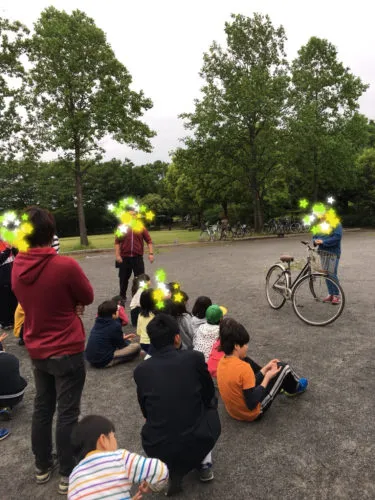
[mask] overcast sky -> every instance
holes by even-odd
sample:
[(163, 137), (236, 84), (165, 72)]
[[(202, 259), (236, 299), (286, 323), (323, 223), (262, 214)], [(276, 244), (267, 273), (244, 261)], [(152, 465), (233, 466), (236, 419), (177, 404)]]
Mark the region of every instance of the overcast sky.
[(169, 152), (179, 145), (179, 140), (185, 133), (181, 121), (177, 117), (179, 113), (193, 110), (193, 99), (199, 96), (199, 90), (202, 84), (198, 74), (202, 64), (202, 56), (214, 40), (224, 43), (224, 24), (233, 12), (251, 16), (254, 11), (269, 15), (274, 25), (283, 24), (288, 39), (286, 47), (288, 59), (294, 59), (299, 48), (312, 36), (326, 38), (338, 48), (339, 59), (371, 87), (361, 99), (361, 112), (375, 119), (375, 67), (374, 60), (375, 32), (374, 28), (375, 6), (371, 0), (360, 0), (348, 3), (336, 0), (316, 0), (312, 2), (297, 0), (149, 0), (0, 0), (1, 16), (19, 20), (31, 28), (42, 10), (50, 5), (69, 12), (77, 8), (87, 13), (105, 33), (118, 59), (123, 62), (133, 77), (133, 89), (137, 91), (141, 89), (153, 100), (154, 106), (143, 118), (158, 134), (153, 140), (153, 152), (149, 154), (127, 148), (110, 140), (105, 141), (106, 157), (129, 158), (137, 165), (158, 160), (169, 161)]

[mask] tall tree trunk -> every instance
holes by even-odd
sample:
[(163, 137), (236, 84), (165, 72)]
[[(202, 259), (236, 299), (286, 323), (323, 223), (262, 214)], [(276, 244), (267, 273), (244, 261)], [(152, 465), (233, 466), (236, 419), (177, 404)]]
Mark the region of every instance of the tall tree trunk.
[(261, 232), (263, 228), (264, 220), (262, 201), (260, 198), (258, 190), (257, 190), (253, 188), (252, 190), (253, 200), (253, 210), (254, 224), (254, 228), (255, 232)]
[(318, 154), (316, 148), (317, 147), (314, 147), (313, 154), (313, 201), (316, 202), (318, 201), (319, 181), (318, 168)]
[(79, 226), (80, 238), (80, 244), (83, 246), (88, 246), (88, 240), (83, 201), (82, 182), (82, 173), (80, 163), (80, 158), (76, 154), (75, 161), (75, 180), (76, 194), (77, 210)]
[(222, 201), (221, 203), (223, 210), (223, 211), (225, 218), (228, 218), (228, 203), (225, 199), (225, 201)]

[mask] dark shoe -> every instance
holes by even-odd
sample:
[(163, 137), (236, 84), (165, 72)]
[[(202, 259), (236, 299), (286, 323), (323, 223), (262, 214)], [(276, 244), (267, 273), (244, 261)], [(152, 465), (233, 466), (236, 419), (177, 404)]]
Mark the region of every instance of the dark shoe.
[(177, 475), (172, 477), (170, 477), (167, 491), (166, 491), (165, 495), (169, 497), (172, 496), (176, 495), (181, 492), (182, 492), (182, 481), (183, 477), (178, 475)]
[(5, 439), (10, 435), (10, 431), (9, 430), (4, 428), (0, 428), (0, 441)]
[(214, 478), (214, 474), (212, 468), (212, 464), (206, 464), (200, 468), (199, 471), (199, 477), (200, 481), (204, 482), (208, 482), (213, 480)]
[(58, 488), (58, 493), (62, 495), (67, 495), (69, 487), (69, 477), (63, 476), (61, 476)]
[(19, 338), (18, 343), (19, 346), (24, 346), (25, 344), (24, 340), (21, 338)]
[(2, 329), (6, 331), (9, 330), (13, 329), (14, 327), (14, 325), (13, 324), (9, 324), (7, 325), (2, 325)]
[(11, 408), (7, 407), (5, 408), (0, 409), (0, 419), (3, 421), (9, 421), (11, 418)]
[(52, 475), (53, 471), (57, 468), (58, 464), (57, 458), (54, 454), (52, 464), (46, 469), (43, 470), (41, 469), (36, 468), (35, 475), (36, 483), (39, 484), (43, 484), (49, 481)]

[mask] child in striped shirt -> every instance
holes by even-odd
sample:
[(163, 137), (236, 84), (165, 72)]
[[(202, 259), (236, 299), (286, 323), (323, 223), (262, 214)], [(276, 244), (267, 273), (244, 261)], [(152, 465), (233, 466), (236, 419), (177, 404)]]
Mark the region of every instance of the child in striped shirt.
[(118, 449), (114, 425), (104, 417), (91, 415), (82, 419), (75, 428), (72, 435), (72, 441), (74, 453), (81, 462), (74, 468), (69, 478), (68, 500), (122, 499), (127, 500), (132, 498), (130, 491), (135, 482), (139, 485), (138, 492), (133, 499), (141, 498), (143, 493), (150, 491), (160, 491), (166, 487), (169, 475), (166, 465), (158, 459), (146, 458), (123, 449)]

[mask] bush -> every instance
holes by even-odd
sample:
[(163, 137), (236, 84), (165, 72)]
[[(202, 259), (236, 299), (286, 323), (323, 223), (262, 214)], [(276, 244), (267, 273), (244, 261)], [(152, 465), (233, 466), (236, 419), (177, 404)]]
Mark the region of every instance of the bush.
[(375, 227), (375, 215), (366, 213), (357, 213), (355, 214), (348, 214), (342, 216), (342, 223), (344, 227), (359, 227), (363, 228), (370, 227)]

